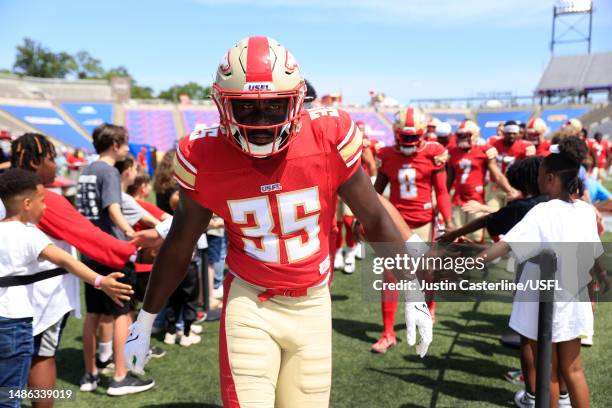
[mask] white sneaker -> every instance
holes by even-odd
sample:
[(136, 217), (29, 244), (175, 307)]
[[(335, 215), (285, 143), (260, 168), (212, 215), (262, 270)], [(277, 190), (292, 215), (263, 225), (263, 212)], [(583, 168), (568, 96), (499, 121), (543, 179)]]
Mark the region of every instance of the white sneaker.
[(344, 268), (343, 270), (345, 274), (350, 274), (354, 273), (355, 269), (355, 261), (356, 249), (355, 247), (347, 249), (344, 259)]
[(534, 408), (535, 406), (535, 396), (532, 395), (528, 393), (524, 390), (520, 390), (515, 394), (514, 399), (514, 400), (516, 407), (523, 408)]
[(336, 251), (336, 252), (334, 260), (334, 269), (337, 270), (342, 270), (344, 267), (344, 260), (342, 248), (341, 248)]
[(215, 299), (223, 299), (223, 284), (216, 289), (213, 289), (213, 290), (212, 294)]
[(360, 260), (363, 260), (365, 257), (365, 248), (362, 243), (358, 243), (356, 246), (356, 258)]
[(202, 333), (203, 329), (202, 326), (193, 324), (195, 325), (192, 325), (189, 332), (194, 333), (198, 335)]
[(558, 405), (559, 408), (570, 408), (572, 407), (570, 398), (568, 393), (566, 393), (560, 395)]
[(201, 342), (201, 337), (196, 334), (192, 333), (188, 336), (182, 336), (179, 341), (179, 344), (184, 347), (188, 347), (194, 344), (197, 344)]
[(172, 345), (176, 344), (177, 339), (177, 335), (176, 334), (172, 334), (168, 332), (165, 335), (164, 339), (164, 343), (167, 344)]

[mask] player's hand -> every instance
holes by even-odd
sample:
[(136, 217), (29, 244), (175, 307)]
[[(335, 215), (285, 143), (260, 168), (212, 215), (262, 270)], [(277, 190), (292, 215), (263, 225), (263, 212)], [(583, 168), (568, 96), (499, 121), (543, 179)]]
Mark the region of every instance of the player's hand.
[(522, 193), (519, 191), (515, 189), (510, 189), (512, 190), (508, 193), (507, 194), (507, 202), (510, 202), (514, 200), (522, 198)]
[(129, 370), (137, 374), (143, 374), (145, 365), (148, 361), (148, 357), (150, 341), (150, 331), (147, 331), (140, 327), (140, 323), (137, 321), (130, 326), (129, 334), (125, 346), (125, 359), (128, 370)]
[(156, 229), (148, 229), (135, 232), (133, 236), (129, 242), (134, 245), (140, 248), (146, 248), (159, 249), (163, 243), (163, 240), (159, 234)]
[(462, 205), (461, 209), (466, 212), (472, 214), (478, 213), (482, 211), (483, 209), (483, 205), (477, 201), (475, 200), (469, 200), (468, 202)]
[[(417, 302), (405, 302), (405, 312), (407, 331), (407, 341), (410, 347), (416, 344), (416, 352), (420, 357), (424, 357), (426, 354), (433, 337), (433, 321), (426, 303), (421, 301)], [(417, 344), (417, 329), (420, 336), (419, 342)]]
[(123, 308), (123, 302), (127, 302), (130, 300), (130, 296), (134, 293), (130, 285), (116, 281), (126, 275), (120, 272), (113, 272), (103, 278), (100, 284), (100, 289), (116, 303)]

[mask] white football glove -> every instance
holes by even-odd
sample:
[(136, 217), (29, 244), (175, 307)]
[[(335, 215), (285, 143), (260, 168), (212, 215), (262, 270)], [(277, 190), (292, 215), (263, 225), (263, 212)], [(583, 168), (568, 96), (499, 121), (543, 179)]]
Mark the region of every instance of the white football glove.
[(131, 325), (125, 348), (125, 357), (127, 369), (137, 374), (144, 374), (144, 365), (148, 362), (149, 356), (149, 350), (151, 330), (155, 315), (142, 310), (141, 310), (137, 320)]
[[(416, 352), (421, 358), (425, 356), (433, 337), (433, 321), (426, 303), (421, 301), (417, 302), (405, 302), (405, 314), (407, 330), (407, 341), (410, 346), (416, 345)], [(417, 329), (420, 335), (420, 340), (418, 344), (416, 344)]]

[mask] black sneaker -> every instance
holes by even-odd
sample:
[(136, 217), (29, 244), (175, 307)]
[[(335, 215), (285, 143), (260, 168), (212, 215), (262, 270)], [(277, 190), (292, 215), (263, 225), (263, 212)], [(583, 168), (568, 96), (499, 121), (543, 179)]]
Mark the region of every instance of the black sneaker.
[(152, 388), (155, 384), (155, 380), (147, 380), (141, 379), (129, 372), (123, 380), (119, 381), (112, 380), (107, 390), (107, 395), (112, 396), (119, 396), (137, 393), (146, 391)]
[(166, 351), (160, 347), (154, 346), (149, 349), (149, 357), (152, 358), (161, 358), (165, 356), (166, 355)]
[(84, 374), (80, 381), (80, 390), (84, 392), (90, 392), (95, 391), (100, 381), (100, 378), (98, 374), (93, 374), (87, 373), (85, 374)]
[(108, 360), (104, 361), (100, 360), (99, 356), (97, 354), (96, 357), (96, 366), (101, 375), (108, 375), (113, 373), (115, 368), (115, 367), (112, 354), (111, 356)]

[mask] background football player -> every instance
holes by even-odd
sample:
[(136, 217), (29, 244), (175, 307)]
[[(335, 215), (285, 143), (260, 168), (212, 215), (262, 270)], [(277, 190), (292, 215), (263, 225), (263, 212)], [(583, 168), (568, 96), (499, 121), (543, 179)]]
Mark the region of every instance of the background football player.
[[(485, 203), (486, 172), (488, 170), (502, 190), (513, 197), (519, 194), (511, 187), (503, 173), (499, 169), (496, 162), (497, 150), (488, 144), (482, 145), (476, 145), (480, 137), (480, 129), (477, 124), (470, 120), (465, 120), (458, 127), (456, 134), (456, 146), (449, 150), (449, 160), (448, 164), (449, 184), (453, 186), (454, 191), (452, 200), (453, 210), (453, 223), (457, 226), (463, 226), (474, 219), (479, 218), (483, 214), (468, 212), (462, 209), (463, 205), (473, 200), (481, 204)], [(482, 242), (484, 238), (484, 229), (468, 235), (469, 239), (476, 242)]]
[[(331, 301), (327, 283), (331, 268), (329, 235), (332, 228), (338, 193), (350, 207), (372, 241), (387, 244), (383, 256), (409, 252), (414, 255), (425, 250), (414, 233), (405, 244), (401, 234), (381, 204), (369, 178), (360, 166), (362, 136), (347, 113), (331, 108), (302, 111), (302, 104), (306, 89), (300, 70), (291, 52), (269, 37), (248, 37), (230, 48), (219, 66), (211, 94), (220, 112), (220, 127), (195, 131), (180, 142), (177, 152), (175, 176), (181, 187), (179, 204), (167, 236), (160, 250), (149, 282), (142, 309), (131, 330), (126, 352), (132, 368), (141, 372), (145, 363), (153, 319), (183, 277), (196, 240), (208, 224), (213, 212), (224, 219), (230, 242), (227, 261), (230, 272), (224, 283), (224, 304), (220, 327), (219, 356), (222, 397), (225, 406), (324, 407), (328, 405), (331, 382)], [(421, 293), (409, 293), (417, 300), (407, 305), (407, 323), (420, 329), (423, 337), (416, 350), (423, 356), (431, 337), (431, 319)]]
[[(432, 241), (435, 216), (432, 200), (432, 186), (435, 191), (438, 210), (442, 215), (446, 228), (452, 229), (451, 212), (445, 167), (448, 155), (446, 149), (437, 142), (425, 141), (426, 117), (418, 108), (409, 107), (399, 112), (394, 126), (395, 146), (384, 147), (379, 153), (379, 168), (374, 188), (381, 195), (390, 182), (390, 202), (399, 212), (408, 226), (424, 241)], [(397, 303), (394, 299), (386, 299), (383, 293), (382, 308), (384, 330), (380, 338), (371, 348), (376, 352), (384, 352), (396, 344), (394, 325)], [(429, 296), (428, 306), (433, 316), (435, 305)]]
[(548, 132), (548, 128), (545, 121), (540, 118), (534, 118), (529, 120), (527, 124), (525, 136), (525, 140), (529, 141), (534, 145), (536, 150), (535, 154), (541, 156), (546, 156), (550, 153), (549, 149), (550, 149), (551, 142), (543, 137)]
[[(520, 131), (519, 125), (514, 121), (508, 121), (504, 123), (502, 138), (497, 138), (489, 144), (497, 150), (497, 164), (503, 174), (514, 161), (522, 159), (529, 156), (535, 155), (535, 146), (530, 142), (517, 138)], [(505, 192), (496, 188), (496, 185), (492, 185), (487, 198), (487, 205), (495, 211), (502, 207), (506, 204), (508, 198)], [(491, 181), (496, 182), (495, 177), (491, 174)]]

